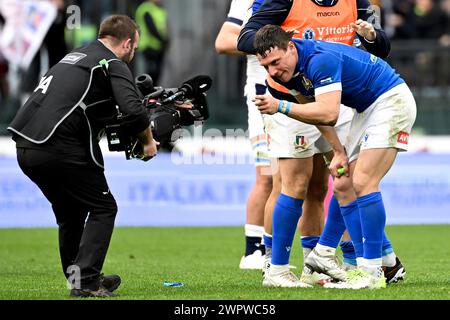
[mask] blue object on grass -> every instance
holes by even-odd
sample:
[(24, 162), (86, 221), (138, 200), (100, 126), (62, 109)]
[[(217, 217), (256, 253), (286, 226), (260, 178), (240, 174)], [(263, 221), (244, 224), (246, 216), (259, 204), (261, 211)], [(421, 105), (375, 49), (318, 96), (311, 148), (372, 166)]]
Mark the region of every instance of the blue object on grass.
[(180, 282), (164, 282), (163, 285), (167, 287), (180, 287), (184, 286), (184, 284)]

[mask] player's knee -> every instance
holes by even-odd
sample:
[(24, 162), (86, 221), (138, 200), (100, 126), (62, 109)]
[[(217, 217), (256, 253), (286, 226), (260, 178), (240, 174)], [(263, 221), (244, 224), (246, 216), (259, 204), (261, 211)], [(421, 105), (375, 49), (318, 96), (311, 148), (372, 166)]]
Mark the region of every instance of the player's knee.
[(375, 187), (371, 178), (369, 175), (362, 173), (358, 174), (353, 175), (353, 187), (356, 194), (359, 197), (363, 195)]
[(296, 198), (305, 199), (307, 191), (308, 184), (308, 180), (305, 178), (294, 179), (288, 178), (290, 179), (283, 179), (282, 182), (282, 192)]
[(269, 192), (271, 191), (273, 186), (272, 177), (271, 175), (266, 175), (260, 174), (262, 175), (258, 175), (256, 179), (256, 184), (265, 191)]
[(333, 184), (333, 191), (336, 198), (340, 200), (341, 196), (349, 194), (351, 191), (353, 194), (353, 187), (352, 183), (350, 179), (344, 179), (340, 178), (342, 179), (334, 179)]

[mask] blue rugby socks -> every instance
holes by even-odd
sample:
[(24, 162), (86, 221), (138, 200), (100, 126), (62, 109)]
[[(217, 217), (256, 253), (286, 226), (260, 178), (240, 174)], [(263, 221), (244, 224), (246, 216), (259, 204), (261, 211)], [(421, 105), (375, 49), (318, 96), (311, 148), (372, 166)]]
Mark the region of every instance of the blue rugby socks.
[(269, 233), (264, 232), (263, 239), (264, 244), (266, 249), (271, 249), (272, 247), (272, 235), (268, 234)]
[(356, 259), (357, 261), (361, 261), (363, 258), (364, 250), (362, 238), (363, 238), (360, 213), (357, 200), (356, 200), (344, 206), (341, 206), (341, 212), (346, 226), (353, 243)]
[(337, 199), (333, 196), (331, 199), (329, 206), (327, 219), (321, 236), (319, 242), (319, 244), (333, 248), (337, 248), (340, 240), (346, 228), (346, 227)]
[(303, 251), (303, 258), (306, 258), (312, 250), (312, 248), (313, 250), (319, 241), (320, 237), (321, 236), (301, 236), (300, 240), (302, 249)]
[(374, 192), (358, 198), (357, 201), (360, 209), (362, 232), (364, 239), (364, 258), (365, 262), (368, 266), (373, 268), (381, 265), (382, 261), (382, 252), (386, 215), (384, 206), (380, 192)]
[(341, 241), (340, 243), (340, 247), (343, 254), (343, 263), (350, 266), (357, 266), (356, 256), (355, 249), (353, 245), (352, 241)]
[(272, 265), (288, 265), (293, 241), (297, 227), (297, 225), (302, 213), (302, 208), (303, 200), (294, 198), (281, 193), (279, 196), (275, 205), (273, 216), (272, 252)]

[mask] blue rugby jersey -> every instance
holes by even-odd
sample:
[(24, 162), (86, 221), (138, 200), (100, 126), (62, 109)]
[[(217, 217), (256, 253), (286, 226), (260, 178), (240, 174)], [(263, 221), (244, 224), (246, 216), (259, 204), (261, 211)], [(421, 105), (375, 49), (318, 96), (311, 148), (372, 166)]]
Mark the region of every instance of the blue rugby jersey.
[(370, 106), (377, 98), (397, 85), (404, 83), (404, 81), (388, 63), (381, 59), (364, 51), (343, 44), (309, 40), (301, 40), (293, 39), (298, 51), (299, 59), (294, 73), (296, 76), (287, 83), (282, 85), (288, 88), (304, 92), (305, 88), (299, 87), (300, 83), (304, 85), (305, 81), (299, 81), (302, 77), (310, 81), (311, 88), (307, 88), (309, 91), (314, 90), (314, 94), (318, 95), (329, 92), (338, 90), (342, 90), (342, 94), (341, 103), (358, 111), (356, 112), (362, 112)]

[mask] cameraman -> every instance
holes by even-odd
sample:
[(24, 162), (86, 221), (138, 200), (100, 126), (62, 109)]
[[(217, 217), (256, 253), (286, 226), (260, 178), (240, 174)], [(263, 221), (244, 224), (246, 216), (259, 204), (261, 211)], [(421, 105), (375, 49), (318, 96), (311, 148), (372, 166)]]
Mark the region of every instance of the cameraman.
[[(19, 111), (9, 128), (16, 142), (18, 163), (25, 174), (37, 184), (52, 206), (59, 229), (59, 245), (63, 271), (70, 282), (75, 284), (70, 292), (72, 296), (93, 297), (108, 297), (121, 283), (120, 276), (103, 276), (101, 272), (112, 234), (117, 210), (116, 202), (109, 189), (104, 174), (103, 159), (98, 142), (103, 134), (105, 126), (115, 122), (117, 115), (116, 104), (123, 116), (123, 129), (129, 134), (138, 138), (142, 145), (144, 156), (151, 157), (156, 156), (158, 143), (153, 139), (148, 119), (127, 64), (132, 60), (139, 41), (139, 28), (133, 20), (124, 15), (114, 15), (105, 19), (100, 26), (99, 39), (84, 47), (74, 50), (48, 71), (23, 107)], [(107, 62), (103, 68), (100, 63), (104, 58)]]

